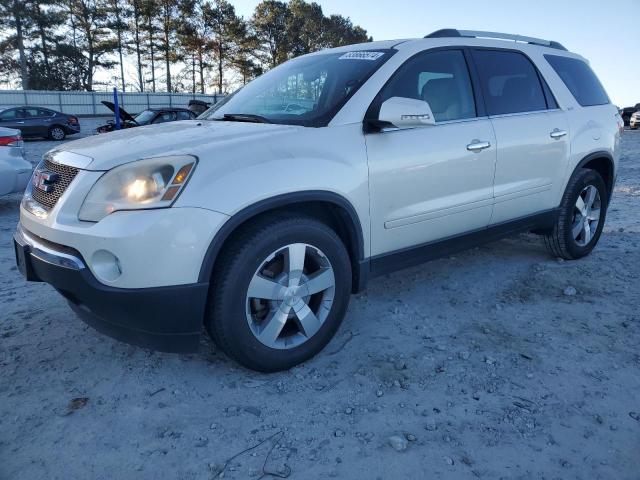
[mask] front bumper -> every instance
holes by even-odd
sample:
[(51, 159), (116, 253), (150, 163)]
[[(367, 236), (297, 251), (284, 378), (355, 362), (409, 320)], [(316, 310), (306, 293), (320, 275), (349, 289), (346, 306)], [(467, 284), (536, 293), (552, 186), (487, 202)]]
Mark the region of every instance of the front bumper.
[(65, 128), (67, 135), (71, 135), (76, 134), (81, 132), (81, 127), (78, 123), (78, 125), (67, 124), (66, 126), (65, 124)]
[(151, 288), (133, 289), (114, 288), (100, 283), (87, 267), (80, 253), (70, 248), (47, 241), (24, 230), (19, 226), (14, 236), (14, 243), (17, 265), (27, 280), (45, 282), (51, 285), (68, 300), (69, 304), (82, 320), (99, 331), (124, 342), (155, 350), (180, 353), (191, 352), (197, 350), (202, 329), (209, 284), (203, 283)]

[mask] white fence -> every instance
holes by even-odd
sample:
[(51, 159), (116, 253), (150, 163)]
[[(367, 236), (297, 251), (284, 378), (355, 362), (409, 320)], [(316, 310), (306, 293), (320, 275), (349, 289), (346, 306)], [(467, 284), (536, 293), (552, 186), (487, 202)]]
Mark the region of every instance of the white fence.
[[(104, 100), (113, 102), (113, 92), (86, 92), (19, 90), (0, 90), (0, 108), (20, 106), (38, 106), (50, 108), (64, 113), (85, 116), (111, 115), (113, 113), (100, 102)], [(119, 93), (119, 105), (132, 114), (136, 114), (148, 108), (179, 107), (187, 107), (189, 100), (196, 99), (211, 103), (217, 103), (225, 95), (210, 95), (179, 93), (155, 93), (151, 92), (135, 93)]]

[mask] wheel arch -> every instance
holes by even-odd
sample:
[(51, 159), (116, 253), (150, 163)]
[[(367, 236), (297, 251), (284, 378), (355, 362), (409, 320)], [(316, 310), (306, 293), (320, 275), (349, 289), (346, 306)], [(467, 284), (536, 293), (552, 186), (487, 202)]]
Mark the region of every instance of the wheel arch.
[(598, 151), (590, 154), (583, 158), (577, 165), (572, 173), (581, 168), (587, 168), (597, 171), (603, 179), (607, 188), (607, 201), (609, 202), (611, 198), (616, 174), (614, 160), (610, 153), (603, 151)]
[(353, 275), (352, 290), (355, 294), (364, 289), (368, 278), (368, 259), (364, 259), (364, 236), (360, 220), (354, 207), (346, 198), (334, 192), (315, 190), (289, 193), (275, 196), (257, 202), (241, 210), (229, 218), (215, 235), (206, 252), (199, 275), (199, 282), (209, 282), (215, 270), (219, 254), (229, 239), (241, 228), (257, 217), (266, 214), (281, 211), (287, 211), (306, 214), (322, 221), (334, 229), (344, 243), (350, 255)]

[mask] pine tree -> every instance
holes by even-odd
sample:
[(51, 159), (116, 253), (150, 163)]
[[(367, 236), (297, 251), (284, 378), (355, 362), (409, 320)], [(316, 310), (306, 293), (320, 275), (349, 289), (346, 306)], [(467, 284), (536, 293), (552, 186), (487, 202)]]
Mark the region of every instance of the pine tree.
[(272, 68), (287, 60), (289, 49), (287, 26), (289, 23), (290, 12), (286, 3), (275, 0), (265, 0), (257, 5), (251, 21), (252, 28), (258, 38), (259, 44), (259, 51), (262, 58), (262, 62)]
[(128, 39), (126, 23), (131, 14), (128, 7), (123, 0), (108, 0), (108, 18), (107, 25), (111, 30), (115, 32), (115, 37), (116, 49), (118, 54), (120, 75), (122, 92), (126, 92), (126, 83), (124, 73), (124, 67), (123, 52), (127, 47)]
[[(29, 72), (27, 63), (26, 38), (30, 26), (28, 17), (27, 6), (22, 0), (7, 0), (0, 3), (0, 25), (2, 29), (12, 33), (2, 43), (2, 70), (8, 73), (13, 71), (17, 67), (18, 72), (22, 88), (26, 90), (30, 88), (30, 83)], [(13, 61), (13, 51), (17, 51), (18, 55), (18, 62)]]
[[(205, 94), (205, 71), (209, 68), (209, 64), (207, 60), (207, 51), (210, 50), (211, 38), (211, 32), (208, 25), (205, 21), (203, 12), (204, 0), (183, 0), (179, 7), (182, 20), (179, 30), (179, 41), (184, 51), (184, 55), (190, 62), (192, 82), (192, 92), (195, 93), (198, 89), (198, 84), (200, 93)], [(196, 75), (200, 81), (196, 81)]]
[(150, 68), (152, 92), (156, 92), (156, 81), (155, 70), (156, 49), (158, 33), (157, 20), (159, 13), (158, 3), (154, 0), (141, 0), (141, 12), (143, 20), (143, 30), (145, 37), (145, 42), (147, 46), (147, 53), (150, 63)]
[(67, 0), (70, 11), (74, 18), (74, 22), (77, 34), (76, 42), (78, 47), (83, 53), (88, 62), (81, 73), (83, 86), (88, 91), (92, 91), (94, 86), (94, 77), (97, 67), (110, 68), (115, 64), (106, 57), (115, 47), (115, 42), (107, 26), (108, 14), (108, 6), (104, 0)]
[(215, 0), (210, 4), (204, 5), (203, 10), (204, 21), (211, 31), (212, 35), (211, 43), (213, 50), (213, 54), (217, 67), (218, 93), (223, 93), (224, 85), (224, 68), (230, 65), (240, 42), (243, 30), (241, 26), (242, 20), (236, 15), (234, 7), (227, 0)]
[(142, 41), (143, 9), (143, 4), (142, 0), (128, 0), (129, 4), (128, 9), (129, 14), (128, 19), (129, 30), (131, 31), (131, 39), (130, 43), (126, 45), (127, 52), (134, 52), (136, 59), (136, 74), (138, 83), (138, 87), (141, 92), (145, 91), (145, 86), (143, 78), (143, 71), (144, 65), (141, 61), (145, 51)]
[(177, 3), (175, 0), (158, 0), (158, 4), (160, 12), (159, 19), (160, 17), (161, 32), (159, 45), (165, 63), (166, 85), (167, 92), (172, 92), (171, 64), (178, 60), (178, 56), (177, 52), (173, 47), (176, 41), (177, 31), (179, 27), (179, 23)]

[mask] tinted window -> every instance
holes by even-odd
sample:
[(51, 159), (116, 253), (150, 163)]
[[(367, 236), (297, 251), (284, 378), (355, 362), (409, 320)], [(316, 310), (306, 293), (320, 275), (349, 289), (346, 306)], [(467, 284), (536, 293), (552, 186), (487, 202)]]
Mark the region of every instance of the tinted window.
[(0, 112), (0, 119), (5, 120), (12, 120), (18, 117), (18, 110), (14, 109), (9, 109), (11, 110), (7, 110)]
[(545, 58), (560, 77), (572, 94), (578, 103), (582, 106), (588, 106), (608, 104), (610, 101), (603, 87), (594, 73), (588, 65), (583, 61), (577, 59), (552, 55), (545, 55)]
[(155, 118), (156, 114), (156, 112), (151, 110), (144, 110), (144, 111), (140, 113), (134, 117), (135, 121), (140, 125), (144, 125), (148, 124)]
[(155, 119), (151, 122), (155, 124), (159, 123), (163, 123), (168, 122), (175, 121), (177, 116), (175, 112), (163, 112)]
[(480, 78), (487, 109), (489, 115), (495, 115), (545, 110), (547, 106), (541, 83), (536, 70), (529, 59), (522, 54), (516, 52), (485, 50), (475, 50), (474, 57)]
[(180, 120), (188, 120), (194, 117), (189, 113), (191, 112), (182, 111), (178, 111), (177, 114), (177, 119)]
[(474, 97), (466, 62), (463, 53), (458, 50), (427, 52), (409, 60), (399, 68), (397, 72), (381, 93), (377, 101), (380, 104), (392, 97), (402, 97), (427, 101), (430, 106), (436, 122), (476, 117)]
[(25, 118), (37, 118), (42, 116), (43, 111), (35, 108), (26, 108), (22, 110), (23, 116)]

